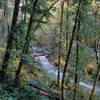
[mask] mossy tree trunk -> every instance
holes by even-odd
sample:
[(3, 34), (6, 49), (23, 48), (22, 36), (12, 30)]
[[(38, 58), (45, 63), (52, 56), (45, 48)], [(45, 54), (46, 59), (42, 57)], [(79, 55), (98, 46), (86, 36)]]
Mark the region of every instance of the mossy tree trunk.
[(15, 35), (16, 29), (16, 23), (18, 18), (19, 8), (20, 0), (15, 0), (15, 6), (13, 15), (11, 27), (8, 39), (7, 44), (5, 55), (4, 55), (2, 67), (0, 71), (0, 81), (2, 81), (4, 79), (6, 70), (9, 63), (9, 61), (12, 49), (13, 45), (14, 33)]

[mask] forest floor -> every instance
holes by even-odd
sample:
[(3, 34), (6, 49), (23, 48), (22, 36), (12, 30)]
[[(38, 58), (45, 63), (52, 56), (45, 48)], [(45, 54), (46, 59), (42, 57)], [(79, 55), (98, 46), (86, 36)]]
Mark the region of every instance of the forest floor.
[[(21, 73), (21, 87), (19, 89), (17, 88), (14, 89), (10, 84), (12, 81), (13, 83), (13, 78), (10, 78), (10, 80), (4, 83), (8, 83), (1, 86), (0, 87), (0, 96), (1, 100), (9, 100), (9, 97), (12, 100), (32, 100), (33, 97), (33, 100), (55, 100), (55, 96), (58, 99), (61, 93), (60, 88), (58, 91), (57, 88), (56, 78), (57, 74), (57, 69), (54, 65), (49, 62), (48, 58), (47, 58), (44, 56), (39, 56), (35, 58), (36, 62), (35, 60), (33, 67), (27, 67), (23, 66)], [(84, 98), (82, 100), (86, 100), (86, 96), (88, 97), (90, 93), (91, 87), (91, 81), (89, 84), (84, 81), (83, 81), (79, 84), (83, 85), (82, 87), (78, 87), (78, 89), (77, 94), (81, 93), (81, 95), (78, 95), (77, 97), (78, 99), (76, 100), (81, 100), (80, 98)], [(74, 87), (73, 82), (70, 82), (67, 86), (65, 85), (66, 97), (70, 100), (72, 97)], [(98, 93), (96, 93), (96, 97), (100, 98), (99, 97)], [(14, 61), (14, 65), (15, 65), (16, 61)], [(100, 100), (96, 98), (95, 100)], [(15, 66), (16, 68), (17, 66), (17, 65)], [(14, 75), (15, 74), (11, 75), (14, 76)], [(9, 69), (11, 70), (10, 67)], [(90, 90), (89, 88), (90, 85)], [(10, 74), (9, 76), (11, 76)], [(99, 90), (99, 87), (98, 88)]]

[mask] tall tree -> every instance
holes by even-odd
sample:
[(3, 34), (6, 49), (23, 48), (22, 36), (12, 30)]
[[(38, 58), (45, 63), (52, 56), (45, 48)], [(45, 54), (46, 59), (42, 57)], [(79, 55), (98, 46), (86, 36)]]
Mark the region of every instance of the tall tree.
[(0, 75), (1, 79), (3, 79), (5, 75), (6, 70), (8, 65), (11, 53), (13, 45), (14, 33), (15, 35), (16, 29), (16, 24), (18, 17), (19, 8), (20, 0), (15, 0), (15, 6), (13, 15), (11, 27), (9, 37), (7, 43), (6, 51), (4, 57), (2, 67), (0, 71)]
[(77, 87), (78, 83), (78, 76), (79, 78), (78, 74), (79, 70), (78, 72), (79, 60), (79, 37), (80, 23), (80, 13), (79, 11), (78, 21), (78, 25), (76, 33), (77, 33), (76, 36), (76, 61), (75, 72), (74, 85), (75, 85), (74, 89), (73, 100), (76, 100)]
[(62, 100), (64, 100), (64, 85), (65, 79), (65, 75), (68, 65), (70, 55), (71, 51), (74, 38), (75, 33), (77, 26), (78, 21), (79, 19), (79, 15), (80, 9), (82, 2), (82, 0), (79, 0), (78, 7), (77, 8), (75, 20), (74, 25), (72, 32), (72, 36), (70, 42), (68, 51), (66, 56), (66, 60), (63, 72), (62, 80), (62, 84), (61, 89)]
[(61, 56), (61, 51), (62, 39), (63, 26), (63, 12), (64, 4), (64, 0), (61, 2), (61, 13), (60, 26), (60, 30), (59, 41), (59, 45), (58, 58), (58, 71), (57, 82), (57, 86), (58, 84), (57, 88), (59, 88), (60, 75), (60, 68)]
[[(33, 0), (33, 7), (32, 9), (33, 13), (31, 15), (29, 22), (27, 33), (25, 38), (25, 42), (23, 47), (21, 56), (28, 53), (28, 49), (30, 40), (32, 33), (32, 29), (33, 19), (34, 13), (38, 0), (34, 0), (36, 1)], [(19, 64), (17, 72), (16, 70), (15, 82), (15, 86), (19, 86), (18, 85), (19, 81), (18, 83), (19, 77), (19, 76), (23, 63), (23, 61), (21, 57)]]
[[(97, 71), (96, 76), (94, 81), (92, 90), (90, 95), (89, 100), (92, 100), (93, 98), (94, 93), (96, 86), (99, 76), (100, 72), (100, 64), (98, 56), (98, 49), (97, 44), (97, 40), (94, 41), (95, 47), (95, 55), (97, 67)], [(96, 25), (97, 27), (96, 22), (97, 22), (96, 17), (98, 13), (99, 9), (98, 11), (99, 6), (98, 6), (95, 12), (95, 17), (94, 15), (95, 19), (95, 40), (96, 38)]]

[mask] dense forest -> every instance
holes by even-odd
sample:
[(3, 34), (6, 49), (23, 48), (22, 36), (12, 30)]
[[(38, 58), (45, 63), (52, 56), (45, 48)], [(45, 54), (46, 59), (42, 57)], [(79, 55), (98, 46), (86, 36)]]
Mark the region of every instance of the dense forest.
[(100, 0), (0, 0), (0, 100), (100, 100)]

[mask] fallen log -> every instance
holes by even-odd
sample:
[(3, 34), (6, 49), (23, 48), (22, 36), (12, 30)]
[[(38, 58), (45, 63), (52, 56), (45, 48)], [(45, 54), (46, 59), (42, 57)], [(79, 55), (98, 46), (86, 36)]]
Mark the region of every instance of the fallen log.
[(29, 86), (31, 86), (33, 90), (34, 91), (43, 95), (47, 96), (51, 98), (54, 98), (56, 100), (61, 100), (61, 97), (54, 93), (50, 90), (46, 89), (48, 88), (40, 87), (30, 83)]

